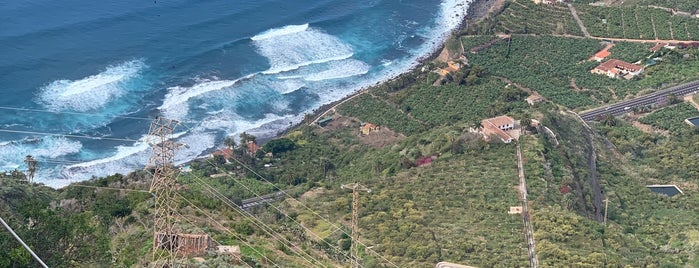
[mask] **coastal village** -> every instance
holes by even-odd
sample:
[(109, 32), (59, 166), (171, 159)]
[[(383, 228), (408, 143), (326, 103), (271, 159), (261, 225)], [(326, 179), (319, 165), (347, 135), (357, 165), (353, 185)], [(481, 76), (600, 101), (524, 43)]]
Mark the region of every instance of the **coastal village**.
[(427, 267), (448, 268), (511, 267), (699, 267), (699, 218), (695, 210), (699, 203), (699, 43), (699, 6), (688, 0), (668, 2), (640, 0), (631, 4), (615, 0), (580, 3), (560, 0), (486, 0), (473, 2), (466, 20), (439, 48), (407, 72), (315, 109), (273, 136), (245, 129), (216, 139), (218, 144), (193, 161), (178, 161), (177, 154), (190, 148), (173, 137), (184, 123), (159, 116), (149, 126), (149, 159), (145, 169), (76, 183), (56, 191), (33, 181), (45, 158), (23, 155), (27, 169), (0, 173), (0, 215), (16, 228), (0, 235), (0, 266), (23, 267), (45, 260), (54, 267)]

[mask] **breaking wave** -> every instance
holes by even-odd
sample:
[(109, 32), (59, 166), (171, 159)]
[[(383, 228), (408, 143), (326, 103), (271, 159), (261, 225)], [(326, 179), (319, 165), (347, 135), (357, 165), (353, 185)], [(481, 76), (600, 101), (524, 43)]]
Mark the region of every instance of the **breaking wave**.
[(68, 111), (83, 112), (94, 111), (104, 107), (115, 99), (123, 96), (130, 91), (129, 87), (133, 81), (146, 66), (142, 60), (134, 60), (125, 62), (121, 64), (107, 67), (103, 72), (77, 80), (57, 80), (41, 88), (37, 100), (45, 108), (52, 111)]

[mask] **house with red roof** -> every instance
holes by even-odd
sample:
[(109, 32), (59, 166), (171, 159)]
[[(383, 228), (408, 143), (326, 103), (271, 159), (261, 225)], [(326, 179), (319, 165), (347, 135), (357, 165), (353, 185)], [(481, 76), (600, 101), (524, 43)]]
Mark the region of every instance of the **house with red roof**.
[(506, 131), (514, 128), (515, 123), (514, 119), (508, 116), (503, 115), (497, 117), (485, 119), (481, 121), (482, 129), (483, 133), (486, 137), (486, 139), (491, 135), (495, 135), (499, 137), (504, 143), (510, 143), (514, 138), (509, 134)]
[(614, 59), (610, 59), (591, 70), (592, 73), (597, 74), (601, 74), (606, 75), (611, 78), (623, 77), (629, 79), (639, 74), (643, 71), (643, 67), (638, 65), (629, 63), (621, 60)]

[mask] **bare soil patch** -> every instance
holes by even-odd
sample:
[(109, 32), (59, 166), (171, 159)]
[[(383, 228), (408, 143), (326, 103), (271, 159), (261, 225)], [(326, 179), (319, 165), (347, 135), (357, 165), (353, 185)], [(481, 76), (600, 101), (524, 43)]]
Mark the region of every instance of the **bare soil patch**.
[(404, 134), (397, 133), (385, 127), (381, 127), (379, 130), (373, 131), (366, 135), (360, 135), (357, 128), (357, 134), (361, 136), (359, 136), (359, 140), (363, 143), (369, 145), (373, 147), (380, 148), (394, 143), (405, 138)]

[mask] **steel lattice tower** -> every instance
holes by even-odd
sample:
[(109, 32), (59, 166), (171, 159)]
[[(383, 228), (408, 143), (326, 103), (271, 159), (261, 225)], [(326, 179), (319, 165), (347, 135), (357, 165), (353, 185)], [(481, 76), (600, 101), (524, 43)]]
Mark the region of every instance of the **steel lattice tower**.
[(153, 177), (149, 192), (153, 195), (155, 200), (154, 209), (154, 220), (153, 263), (153, 267), (173, 267), (176, 265), (175, 260), (178, 254), (177, 236), (174, 229), (175, 217), (175, 205), (174, 201), (177, 170), (173, 167), (174, 156), (175, 150), (180, 146), (173, 141), (172, 136), (174, 129), (179, 122), (161, 117), (157, 117), (151, 124), (147, 140), (153, 150), (145, 169), (153, 169)]
[(351, 231), (352, 238), (351, 245), (352, 267), (357, 268), (359, 267), (358, 245), (359, 241), (358, 213), (359, 201), (359, 191), (371, 192), (370, 188), (360, 185), (357, 181), (356, 183), (346, 184), (341, 186), (341, 188), (346, 189), (352, 190), (352, 216), (351, 220), (352, 228), (352, 233)]

